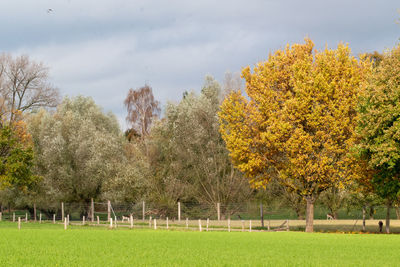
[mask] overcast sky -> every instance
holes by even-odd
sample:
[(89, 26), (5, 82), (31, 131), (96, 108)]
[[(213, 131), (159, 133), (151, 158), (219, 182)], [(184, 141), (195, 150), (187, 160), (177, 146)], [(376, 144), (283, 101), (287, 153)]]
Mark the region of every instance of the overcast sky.
[(122, 128), (126, 127), (124, 121), (126, 114), (122, 103), (129, 88), (137, 88), (147, 83), (152, 86), (155, 97), (164, 104), (169, 100), (178, 101), (185, 90), (200, 90), (205, 75), (210, 74), (222, 81), (225, 71), (237, 72), (243, 67), (266, 59), (269, 53), (290, 43), (301, 42), (306, 35), (315, 41), (317, 48), (334, 47), (341, 41), (349, 44), (354, 54), (391, 48), (397, 44), (400, 36), (400, 25), (396, 22), (400, 17), (398, 10), (400, 6), (400, 0), (360, 0), (354, 1), (290, 0), (250, 0), (243, 1), (230, 0), (208, 1), (98, 0), (0, 0), (0, 52), (10, 52), (14, 54), (27, 54), (50, 67), (50, 73), (53, 84), (58, 87), (63, 95), (80, 95), (90, 96), (107, 111), (113, 111), (120, 120)]

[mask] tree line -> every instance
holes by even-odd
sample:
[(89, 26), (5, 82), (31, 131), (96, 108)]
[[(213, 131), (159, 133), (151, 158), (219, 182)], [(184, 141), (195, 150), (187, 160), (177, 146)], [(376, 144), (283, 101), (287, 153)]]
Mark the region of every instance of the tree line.
[(398, 203), (400, 188), (399, 169), (400, 149), (399, 145), (400, 47), (384, 52), (353, 56), (348, 45), (341, 44), (335, 49), (316, 50), (310, 38), (303, 43), (290, 45), (271, 54), (266, 61), (257, 63), (252, 71), (250, 67), (243, 68), (241, 75), (227, 73), (222, 85), (210, 76), (206, 77), (200, 93), (185, 92), (180, 101), (167, 103), (161, 116), (161, 104), (155, 99), (150, 85), (129, 90), (124, 103), (127, 113), (128, 130), (122, 132), (113, 113), (106, 113), (89, 97), (78, 96), (61, 98), (57, 88), (48, 82), (48, 68), (24, 56), (0, 55), (1, 124), (0, 129), (0, 200), (1, 208), (20, 207), (31, 209), (36, 205), (49, 214), (57, 210), (60, 202), (82, 203), (82, 214), (88, 214), (90, 200), (109, 200), (121, 203), (147, 201), (156, 204), (159, 214), (168, 216), (176, 210), (175, 202), (215, 205), (221, 203), (223, 217), (229, 217), (236, 212), (234, 204), (255, 201), (289, 205), (300, 218), (306, 218), (306, 231), (313, 232), (314, 204), (318, 201), (329, 209), (333, 217), (337, 217), (338, 210), (344, 206), (362, 209), (372, 216), (374, 206), (387, 203), (386, 227), (389, 232), (390, 208)]

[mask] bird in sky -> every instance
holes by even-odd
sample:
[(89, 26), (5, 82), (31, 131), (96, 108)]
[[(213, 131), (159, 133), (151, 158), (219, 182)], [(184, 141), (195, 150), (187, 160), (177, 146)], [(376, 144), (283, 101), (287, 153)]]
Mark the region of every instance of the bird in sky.
[(52, 10), (54, 9), (50, 8), (48, 10), (47, 8), (47, 13), (50, 13), (54, 11)]

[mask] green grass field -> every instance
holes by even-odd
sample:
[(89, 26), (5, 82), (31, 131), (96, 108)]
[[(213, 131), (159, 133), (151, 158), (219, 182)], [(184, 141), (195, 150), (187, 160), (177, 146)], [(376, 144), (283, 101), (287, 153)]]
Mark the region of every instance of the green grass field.
[(318, 233), (310, 234), (298, 232), (194, 232), (138, 229), (134, 230), (123, 229), (109, 230), (105, 228), (83, 226), (73, 226), (65, 231), (61, 225), (25, 223), (19, 231), (15, 223), (3, 222), (0, 225), (0, 266), (159, 266), (395, 266), (399, 264), (400, 258), (400, 235), (366, 234), (331, 234)]

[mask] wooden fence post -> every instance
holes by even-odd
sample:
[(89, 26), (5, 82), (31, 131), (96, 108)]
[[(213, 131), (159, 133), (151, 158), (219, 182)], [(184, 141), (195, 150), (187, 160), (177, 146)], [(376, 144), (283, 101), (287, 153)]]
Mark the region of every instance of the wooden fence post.
[(99, 226), (100, 223), (99, 216), (97, 216), (97, 223)]
[(242, 232), (244, 232), (245, 227), (245, 223), (243, 219), (241, 222), (242, 222)]
[(142, 204), (142, 219), (144, 222), (145, 218), (145, 201), (143, 201)]
[(231, 230), (231, 225), (230, 218), (228, 218), (228, 232), (232, 231)]
[(220, 203), (217, 203), (217, 218), (219, 222), (220, 220)]
[(25, 217), (25, 221), (28, 222), (28, 213), (24, 214), (27, 215)]
[(18, 227), (19, 231), (21, 227), (21, 219), (22, 218), (18, 217)]
[(64, 217), (64, 230), (67, 230), (67, 219), (68, 218)]
[(55, 219), (56, 215), (54, 213), (53, 215), (53, 224), (55, 224)]
[(365, 224), (366, 214), (366, 208), (365, 204), (362, 208), (362, 221), (363, 219), (362, 227), (362, 231), (365, 232), (366, 228), (366, 222)]
[(198, 220), (199, 224), (199, 231), (202, 232), (202, 230), (201, 219)]
[(260, 211), (261, 225), (262, 229), (264, 226), (264, 217), (263, 208), (263, 204), (261, 201), (260, 206)]
[(15, 222), (15, 211), (13, 214), (13, 222)]
[(133, 217), (134, 216), (130, 215), (130, 227), (132, 230), (133, 226)]
[(178, 202), (178, 220), (180, 223), (181, 219), (181, 204), (182, 203)]
[(91, 198), (91, 222), (94, 223), (94, 215), (95, 217), (94, 208), (94, 200), (95, 199)]
[(111, 203), (108, 199), (107, 206), (107, 219), (109, 222), (111, 218), (112, 220), (111, 215)]
[(252, 222), (250, 219), (249, 224), (249, 232), (252, 232)]
[(39, 218), (39, 222), (41, 225), (42, 219), (42, 213), (40, 213)]
[(188, 218), (186, 218), (186, 229), (188, 229), (188, 224), (189, 226), (188, 219)]
[(154, 230), (157, 230), (157, 226), (156, 219), (154, 219)]
[(169, 227), (169, 220), (167, 216), (166, 218), (166, 228), (168, 231)]
[(37, 203), (34, 203), (33, 206), (34, 212), (33, 210), (34, 216), (34, 222), (38, 221), (37, 220), (36, 204)]
[(209, 218), (207, 218), (206, 229), (207, 233), (209, 229)]
[(64, 202), (62, 202), (61, 205), (61, 219), (62, 217), (61, 221), (64, 217), (65, 219), (64, 212)]

